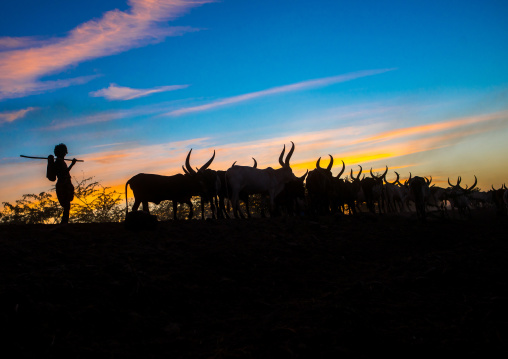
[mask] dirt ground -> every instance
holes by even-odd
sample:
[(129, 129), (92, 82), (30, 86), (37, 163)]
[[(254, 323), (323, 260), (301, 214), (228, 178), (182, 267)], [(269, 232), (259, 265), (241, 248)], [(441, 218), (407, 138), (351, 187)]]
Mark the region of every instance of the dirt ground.
[(473, 213), (471, 219), (431, 217), (426, 223), (418, 222), (414, 216), (388, 215), (337, 216), (314, 218), (282, 218), (242, 220), (202, 220), (160, 222), (155, 230), (134, 232), (126, 230), (122, 223), (53, 225), (0, 226), (0, 316), (2, 351), (15, 353), (13, 358), (34, 357), (90, 358), (370, 358), (384, 354), (408, 358), (452, 354), (464, 357), (481, 357), (498, 352), (508, 354), (508, 219), (486, 210)]

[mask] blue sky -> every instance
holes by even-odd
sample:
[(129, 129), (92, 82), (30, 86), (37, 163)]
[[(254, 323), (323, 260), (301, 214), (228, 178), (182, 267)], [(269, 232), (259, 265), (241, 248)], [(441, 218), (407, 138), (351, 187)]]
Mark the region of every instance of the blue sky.
[(47, 156), (60, 141), (67, 144), (70, 156), (86, 160), (72, 171), (77, 178), (93, 176), (106, 185), (118, 187), (139, 171), (171, 175), (179, 172), (189, 148), (194, 148), (192, 162), (198, 165), (218, 151), (212, 169), (227, 169), (233, 161), (249, 165), (254, 155), (261, 167), (276, 166), (281, 147), (293, 140), (297, 146), (291, 163), (297, 175), (314, 168), (317, 158), (334, 155), (337, 173), (343, 158), (348, 170), (359, 166), (380, 169), (386, 165), (403, 175), (432, 175), (436, 184), (461, 176), (466, 184), (477, 174), (480, 188), (486, 189), (508, 182), (508, 170), (501, 164), (507, 151), (508, 117), (508, 4), (503, 1), (356, 1), (232, 1), (138, 0), (126, 1), (21, 1), (0, 3), (0, 201), (13, 201), (25, 193), (45, 192), (53, 185), (45, 179), (44, 162), (19, 158), (19, 154)]

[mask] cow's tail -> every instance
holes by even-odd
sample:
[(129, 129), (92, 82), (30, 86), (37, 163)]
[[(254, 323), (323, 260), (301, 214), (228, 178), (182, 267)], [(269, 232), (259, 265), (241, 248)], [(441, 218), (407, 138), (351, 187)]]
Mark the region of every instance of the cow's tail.
[(125, 187), (125, 191), (126, 207), (126, 217), (128, 213), (128, 187), (130, 180), (130, 178), (126, 183)]

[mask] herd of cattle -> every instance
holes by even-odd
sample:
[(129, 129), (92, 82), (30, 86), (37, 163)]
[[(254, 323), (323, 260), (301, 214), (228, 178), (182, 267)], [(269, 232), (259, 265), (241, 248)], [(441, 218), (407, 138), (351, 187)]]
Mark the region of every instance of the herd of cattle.
[(148, 202), (157, 204), (166, 200), (172, 200), (174, 220), (177, 218), (177, 203), (186, 203), (189, 207), (189, 219), (193, 218), (193, 206), (191, 198), (195, 196), (201, 197), (201, 215), (204, 220), (205, 213), (204, 205), (209, 203), (213, 218), (230, 218), (229, 211), (230, 203), (235, 218), (244, 217), (239, 205), (240, 200), (245, 203), (247, 215), (250, 218), (249, 195), (258, 194), (268, 198), (270, 215), (284, 214), (291, 215), (311, 214), (316, 215), (334, 214), (340, 212), (354, 215), (364, 208), (373, 213), (406, 212), (415, 209), (418, 218), (425, 219), (429, 209), (433, 208), (443, 212), (448, 208), (457, 209), (460, 216), (469, 216), (472, 206), (494, 206), (499, 214), (506, 214), (508, 203), (508, 189), (504, 186), (484, 192), (475, 189), (478, 180), (475, 175), (473, 185), (462, 187), (460, 176), (453, 185), (448, 178), (449, 187), (445, 188), (432, 185), (432, 178), (411, 176), (401, 184), (399, 174), (395, 172), (397, 179), (392, 182), (386, 180), (388, 166), (382, 175), (375, 175), (370, 168), (370, 177), (366, 176), (361, 177), (363, 169), (359, 165), (359, 173), (354, 177), (352, 169), (349, 178), (341, 178), (346, 167), (342, 160), (342, 169), (337, 176), (332, 175), (333, 158), (330, 154), (330, 161), (326, 168), (320, 166), (321, 157), (317, 160), (316, 168), (299, 177), (294, 175), (290, 166), (290, 160), (295, 148), (294, 142), (284, 160), (285, 145), (279, 157), (280, 169), (269, 168), (259, 169), (255, 158), (253, 167), (233, 165), (225, 171), (208, 169), (215, 157), (215, 151), (209, 161), (199, 168), (193, 169), (190, 163), (191, 149), (188, 154), (183, 169), (184, 173), (168, 176), (140, 173), (127, 180), (125, 192), (128, 213), (127, 191), (129, 184), (134, 196), (132, 211), (137, 211), (141, 203), (145, 212), (149, 212)]

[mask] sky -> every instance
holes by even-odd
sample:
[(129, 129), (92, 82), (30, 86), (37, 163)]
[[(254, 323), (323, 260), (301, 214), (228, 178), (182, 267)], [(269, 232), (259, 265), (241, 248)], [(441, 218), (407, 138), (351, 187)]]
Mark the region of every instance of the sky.
[(48, 191), (54, 184), (45, 178), (45, 161), (19, 158), (23, 155), (48, 157), (59, 142), (68, 145), (68, 158), (83, 159), (70, 172), (77, 179), (92, 177), (104, 185), (123, 191), (124, 183), (137, 173), (180, 174), (187, 154), (192, 148), (191, 165), (198, 168), (216, 153), (211, 169), (228, 169), (235, 160), (240, 165), (252, 165), (254, 156), (260, 168), (277, 167), (281, 149), (295, 143), (291, 166), (297, 176), (315, 168), (318, 157), (326, 167), (331, 154), (335, 160), (332, 170), (337, 175), (345, 162), (347, 174), (362, 167), (379, 173), (388, 165), (388, 179), (394, 179), (396, 170), (404, 179), (411, 175), (432, 176), (433, 184), (445, 186), (448, 178), (453, 182), (461, 175), (462, 185), (473, 184), (475, 174), (482, 190), (508, 183), (506, 156), (508, 145), (508, 1), (443, 1), (241, 0), (140, 0), (34, 1), (0, 1), (0, 202), (13, 202), (24, 194)]

